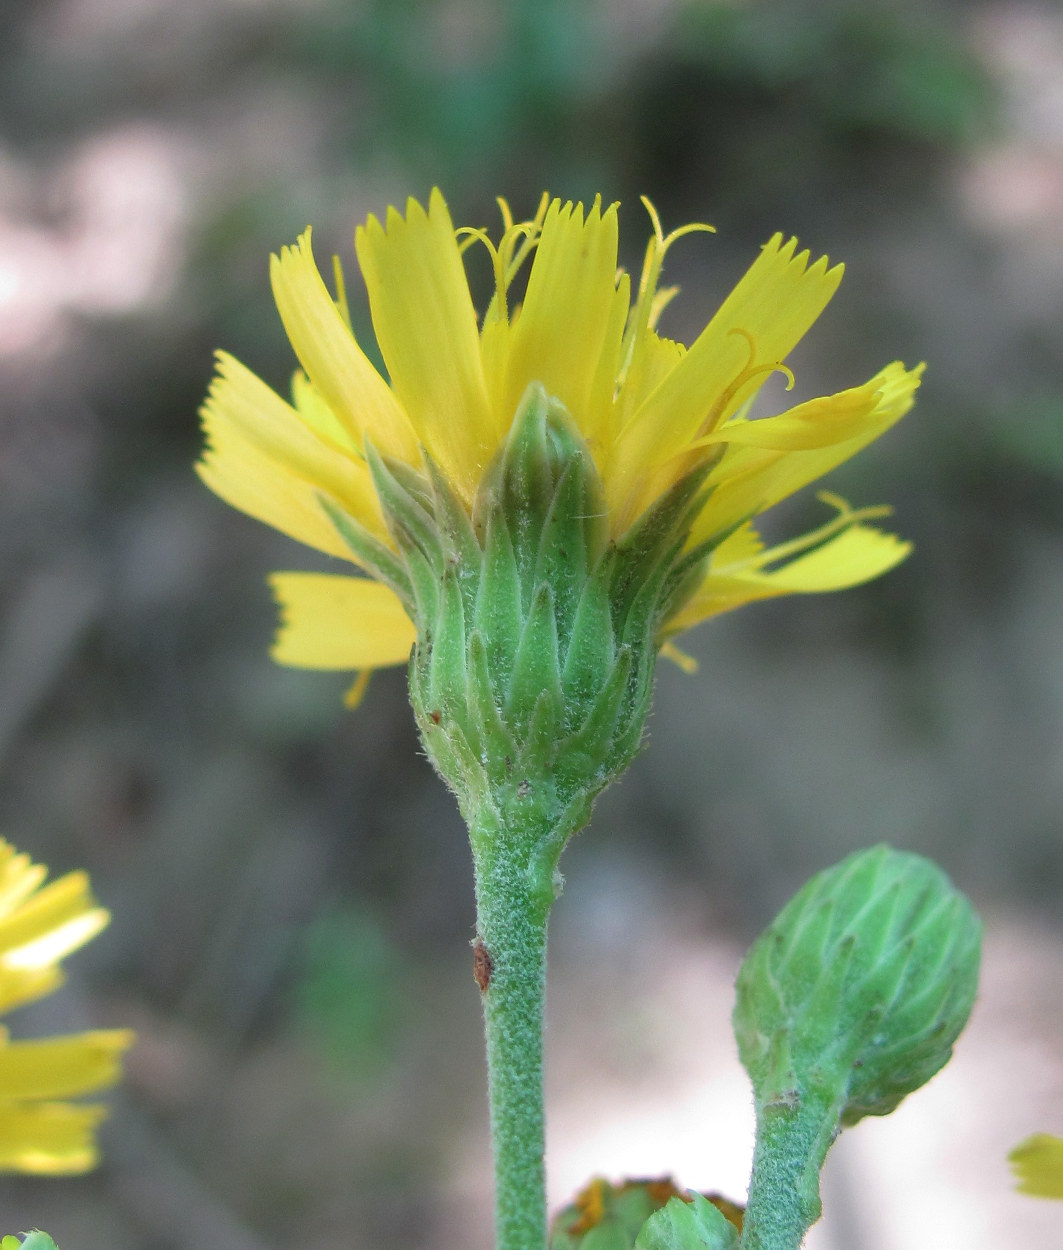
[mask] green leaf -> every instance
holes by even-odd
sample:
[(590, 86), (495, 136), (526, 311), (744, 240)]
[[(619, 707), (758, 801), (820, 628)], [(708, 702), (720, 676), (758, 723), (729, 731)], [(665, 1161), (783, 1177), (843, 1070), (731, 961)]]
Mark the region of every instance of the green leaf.
[(313, 920), (301, 936), (294, 1008), (299, 1024), (321, 1050), (333, 1072), (360, 1083), (372, 1084), (386, 1073), (393, 1061), (395, 1048), (408, 1011), (408, 967), (377, 916), (368, 907), (351, 905), (329, 908)]

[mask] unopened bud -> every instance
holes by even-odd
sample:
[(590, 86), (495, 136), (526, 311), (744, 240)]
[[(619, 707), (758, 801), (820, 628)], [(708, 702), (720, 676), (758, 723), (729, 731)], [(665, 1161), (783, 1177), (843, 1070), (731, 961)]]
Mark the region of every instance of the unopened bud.
[(594, 1179), (553, 1221), (548, 1250), (734, 1250), (742, 1224), (742, 1208), (716, 1195), (705, 1196), (691, 1191), (680, 1190), (669, 1176), (657, 1179), (626, 1180), (615, 1185), (601, 1178)]
[(0, 1240), (0, 1250), (57, 1250), (56, 1243), (48, 1234), (38, 1230), (22, 1233), (22, 1240), (17, 1236), (11, 1234), (3, 1236)]
[(787, 905), (752, 947), (739, 972), (733, 1022), (740, 1055), (755, 1089), (757, 1140), (742, 1242), (743, 1250), (795, 1250), (820, 1214), (819, 1172), (838, 1131), (868, 1115), (885, 1115), (944, 1066), (973, 1006), (979, 966), (981, 926), (969, 903), (928, 859), (880, 846), (853, 855), (813, 878)]
[(636, 1239), (634, 1250), (736, 1250), (739, 1245), (739, 1231), (724, 1215), (718, 1207), (700, 1194), (692, 1194), (690, 1202), (675, 1197), (648, 1219)]
[(813, 878), (783, 910), (750, 950), (738, 977), (734, 1024), (740, 1052), (759, 1098), (800, 1094), (809, 1087), (825, 1093), (841, 1108), (840, 1124), (851, 1125), (866, 1115), (886, 1114), (945, 1065), (975, 999), (980, 955), (981, 926), (968, 900), (953, 887), (940, 869), (923, 857), (880, 846), (855, 854)]

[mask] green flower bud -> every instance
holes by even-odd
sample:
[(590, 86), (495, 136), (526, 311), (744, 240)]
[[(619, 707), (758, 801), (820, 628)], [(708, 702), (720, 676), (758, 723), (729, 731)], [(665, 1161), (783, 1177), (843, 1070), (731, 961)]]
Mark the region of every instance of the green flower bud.
[(630, 1180), (614, 1185), (600, 1178), (593, 1181), (553, 1220), (548, 1250), (650, 1250), (730, 1250), (737, 1246), (743, 1210), (723, 1198), (679, 1190), (669, 1177), (653, 1180)]
[(738, 1230), (714, 1204), (700, 1194), (693, 1194), (690, 1202), (675, 1197), (647, 1220), (635, 1242), (635, 1250), (736, 1250), (739, 1245)]
[(738, 976), (734, 1026), (741, 1056), (760, 1097), (783, 1097), (814, 1085), (841, 1101), (841, 1124), (850, 1126), (866, 1115), (886, 1115), (909, 1093), (921, 1086), (945, 1064), (974, 1004), (979, 967), (981, 926), (970, 904), (937, 867), (925, 858), (881, 846), (855, 854), (813, 878), (791, 901), (749, 951)]
[(21, 1234), (22, 1240), (17, 1236), (9, 1234), (0, 1239), (0, 1250), (57, 1250), (55, 1241), (47, 1234), (38, 1229)]
[(707, 553), (683, 551), (708, 464), (679, 481), (618, 540), (610, 540), (602, 482), (584, 438), (564, 406), (533, 384), (527, 391), (504, 446), (483, 474), (471, 514), (430, 461), (423, 475), (366, 447), (372, 476), (399, 558), (335, 510), (332, 521), (363, 564), (398, 593), (419, 631), (410, 666), (411, 699), (428, 755), (456, 794), (475, 833), (485, 807), (497, 812), (528, 811), (528, 825), (558, 831), (546, 859), (555, 858), (566, 837), (586, 822), (593, 797), (629, 763), (639, 747), (649, 706), (662, 624), (693, 588), (692, 570), (703, 566)]
[(733, 1022), (740, 1055), (754, 1086), (758, 1118), (757, 1145), (743, 1248), (798, 1246), (805, 1230), (819, 1215), (818, 1172), (837, 1133), (867, 1115), (886, 1115), (945, 1064), (975, 1002), (982, 928), (970, 904), (935, 865), (922, 857), (881, 846), (855, 853), (806, 884), (753, 945), (739, 972)]

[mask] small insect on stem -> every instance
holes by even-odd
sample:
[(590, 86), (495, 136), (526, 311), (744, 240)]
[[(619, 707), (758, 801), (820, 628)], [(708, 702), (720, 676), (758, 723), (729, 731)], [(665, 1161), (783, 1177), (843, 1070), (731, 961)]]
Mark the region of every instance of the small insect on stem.
[(486, 992), (489, 986), (493, 970), (493, 959), (482, 939), (477, 938), (473, 946), (473, 975), (482, 995)]

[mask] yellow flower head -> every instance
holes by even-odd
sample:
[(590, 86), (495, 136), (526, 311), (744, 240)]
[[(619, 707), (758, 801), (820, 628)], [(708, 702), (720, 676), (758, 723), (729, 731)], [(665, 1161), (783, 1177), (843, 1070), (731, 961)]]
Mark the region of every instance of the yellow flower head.
[[(34, 1041), (11, 1041), (7, 1029), (0, 1027), (0, 1171), (58, 1175), (85, 1172), (98, 1161), (94, 1130), (107, 1112), (101, 1104), (73, 1104), (68, 1099), (111, 1086), (120, 1076), (120, 1057), (134, 1038), (128, 1030), (100, 1030)], [(44, 885), (48, 870), (0, 839), (0, 1013), (48, 995), (62, 983), (61, 959), (94, 937), (110, 921), (109, 913), (95, 904), (86, 875), (77, 871)]]
[(1008, 1158), (1018, 1182), (1018, 1190), (1023, 1193), (1048, 1198), (1063, 1199), (1063, 1138), (1044, 1133), (1038, 1133), (1023, 1141), (1009, 1153)]
[[(675, 290), (658, 286), (669, 245), (695, 225), (665, 235), (648, 203), (653, 229), (637, 286), (617, 266), (618, 210), (543, 199), (533, 220), (515, 223), (503, 202), (503, 233), (496, 243), (482, 229), (456, 229), (438, 189), (425, 208), (413, 200), (358, 229), (355, 244), (388, 381), (372, 366), (351, 331), (338, 262), (336, 299), (328, 292), (312, 257), (309, 230), (272, 260), (271, 278), (278, 309), (299, 362), (289, 404), (233, 358), (223, 353), (202, 415), (208, 444), (198, 468), (205, 483), (228, 503), (323, 552), (360, 563), (332, 520), (342, 512), (387, 550), (395, 545), (376, 493), (366, 448), (421, 475), (430, 461), (470, 513), (485, 474), (495, 462), (528, 388), (536, 386), (565, 408), (586, 443), (601, 481), (609, 535), (617, 541), (693, 468), (712, 464), (686, 546), (707, 552), (698, 581), (659, 629), (659, 645), (710, 616), (759, 598), (848, 587), (876, 577), (904, 559), (909, 545), (867, 523), (888, 509), (853, 510), (839, 498), (824, 495), (834, 514), (819, 530), (767, 549), (753, 526), (757, 515), (855, 454), (910, 409), (921, 372), (894, 361), (861, 386), (800, 404), (779, 415), (750, 419), (750, 408), (765, 379), (778, 372), (793, 380), (783, 361), (826, 306), (841, 280), (842, 267), (797, 251), (796, 240), (773, 237), (690, 348), (658, 334), (658, 317)], [(356, 670), (406, 662), (417, 632), (405, 605), (389, 586), (364, 576), (282, 573), (271, 579), (285, 618), (273, 654), (283, 663), (315, 668)], [(463, 256), (478, 244), (487, 248), (494, 270), (494, 295), (478, 318), (470, 293)], [(521, 304), (512, 296), (513, 279), (529, 267)]]

